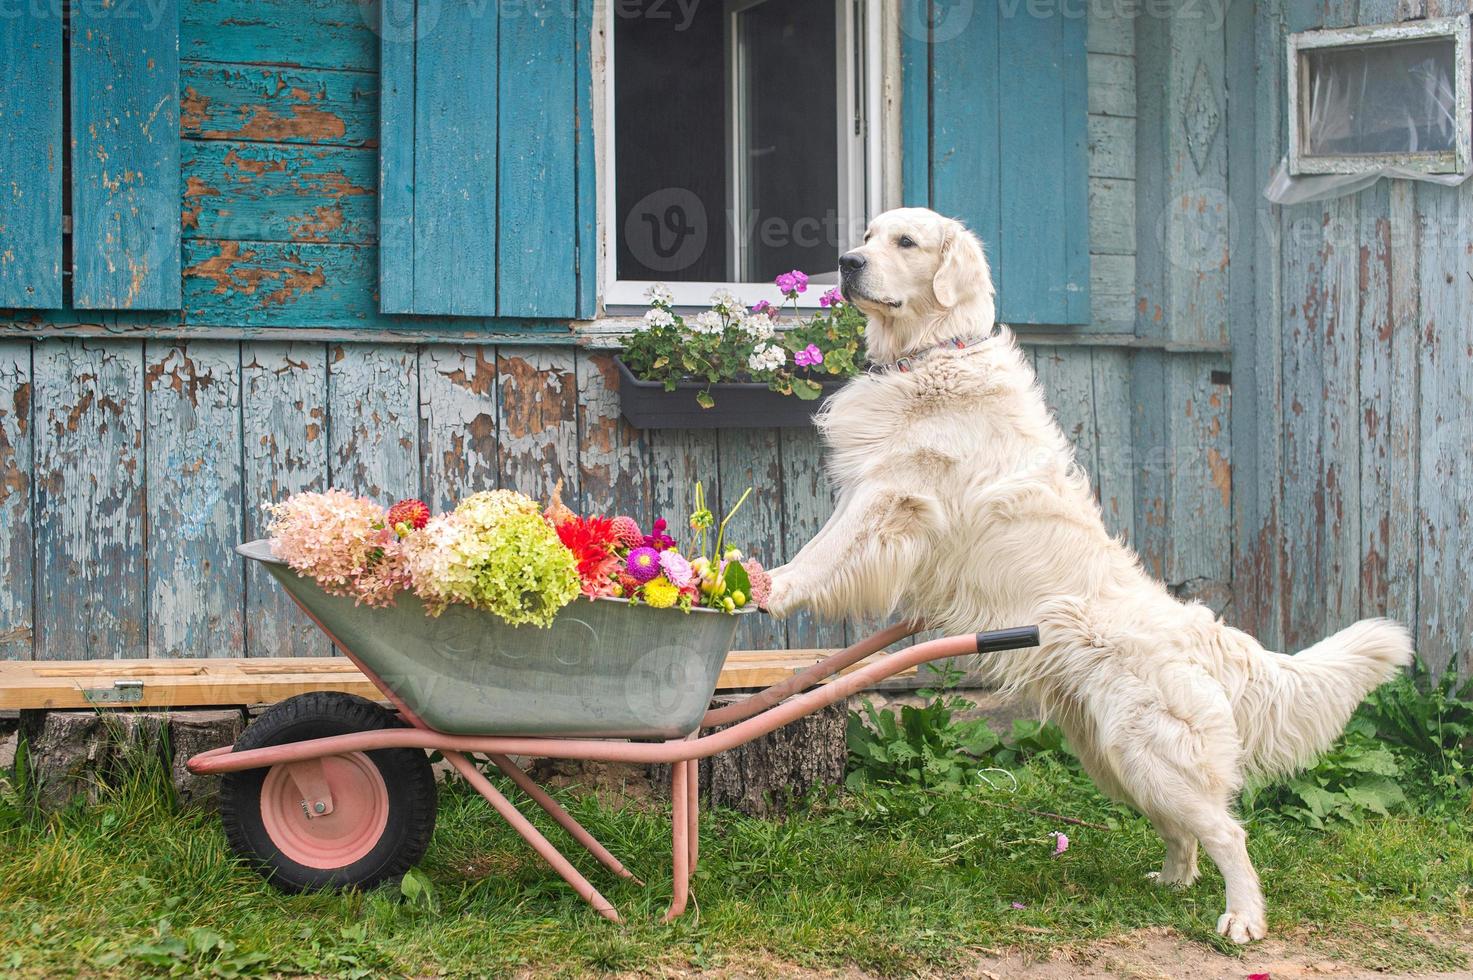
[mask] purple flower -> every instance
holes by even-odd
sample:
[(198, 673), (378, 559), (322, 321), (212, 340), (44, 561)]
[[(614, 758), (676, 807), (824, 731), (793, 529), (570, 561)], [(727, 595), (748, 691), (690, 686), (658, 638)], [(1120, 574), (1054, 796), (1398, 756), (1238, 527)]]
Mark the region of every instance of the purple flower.
[(820, 297), (819, 306), (826, 308), (841, 305), (843, 301), (839, 287), (832, 287)]
[(641, 546), (630, 551), (626, 560), (626, 569), (629, 575), (640, 583), (648, 582), (661, 574), (660, 553), (652, 547), (646, 546)]
[(1062, 854), (1070, 847), (1070, 841), (1067, 835), (1061, 832), (1051, 832), (1056, 839), (1055, 849), (1053, 853), (1055, 857)]
[(803, 367), (817, 366), (823, 362), (823, 352), (814, 344), (810, 343), (808, 346), (794, 354), (794, 360), (797, 365)]
[(1026, 904), (1020, 902), (1014, 901), (1011, 904), (1011, 908), (1015, 910), (1022, 910), (1027, 908)]
[(666, 533), (667, 523), (664, 518), (660, 518), (653, 523), (650, 534), (643, 536), (642, 545), (658, 552), (675, 546), (675, 540)]
[(775, 279), (775, 283), (780, 290), (785, 295), (792, 298), (798, 294), (806, 291), (808, 283), (808, 276), (800, 270), (793, 270), (779, 275)]
[(755, 315), (772, 315), (773, 307), (769, 301), (765, 300), (761, 300), (750, 307), (750, 312)]

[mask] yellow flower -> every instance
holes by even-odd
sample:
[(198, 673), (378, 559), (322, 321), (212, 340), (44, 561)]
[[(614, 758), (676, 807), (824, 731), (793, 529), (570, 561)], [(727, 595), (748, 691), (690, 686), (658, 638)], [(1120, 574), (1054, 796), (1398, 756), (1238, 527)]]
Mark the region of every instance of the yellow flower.
[(643, 597), (646, 604), (653, 608), (669, 608), (675, 605), (679, 596), (679, 589), (664, 576), (658, 576), (645, 584), (643, 588)]

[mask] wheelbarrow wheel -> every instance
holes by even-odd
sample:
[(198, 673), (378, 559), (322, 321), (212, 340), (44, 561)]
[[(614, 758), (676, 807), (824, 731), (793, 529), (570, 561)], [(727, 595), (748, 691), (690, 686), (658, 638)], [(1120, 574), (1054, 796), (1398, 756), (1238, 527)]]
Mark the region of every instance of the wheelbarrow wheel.
[[(331, 756), (321, 760), (320, 778), (331, 794), (330, 812), (315, 815), (286, 765), (228, 773), (221, 778), (220, 811), (227, 840), (235, 853), (257, 868), (274, 885), (286, 892), (331, 888), (368, 888), (401, 876), (422, 858), (434, 828), (437, 800), (435, 781), (426, 754), (420, 749), (398, 748)], [(334, 691), (299, 695), (272, 706), (252, 722), (234, 747), (240, 751), (337, 735), (405, 726), (393, 713), (364, 698)]]

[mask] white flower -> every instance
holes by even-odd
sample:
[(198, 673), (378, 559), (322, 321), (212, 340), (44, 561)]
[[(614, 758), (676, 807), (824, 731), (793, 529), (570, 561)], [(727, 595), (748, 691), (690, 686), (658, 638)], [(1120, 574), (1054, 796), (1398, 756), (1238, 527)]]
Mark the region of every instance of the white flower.
[(742, 305), (735, 295), (728, 290), (720, 289), (711, 295), (711, 305), (720, 312), (729, 314), (743, 310)]
[(769, 343), (758, 346), (749, 358), (748, 365), (753, 372), (764, 372), (778, 369), (786, 363), (787, 357), (787, 351), (779, 345)]
[(707, 310), (686, 321), (691, 330), (699, 334), (716, 335), (721, 334), (726, 326), (722, 315), (714, 310)]
[(668, 309), (659, 305), (648, 310), (644, 316), (644, 328), (654, 328), (667, 327), (674, 323), (674, 317)]
[(651, 304), (659, 306), (670, 306), (673, 302), (673, 294), (668, 286), (663, 283), (653, 283), (647, 291), (646, 295)]

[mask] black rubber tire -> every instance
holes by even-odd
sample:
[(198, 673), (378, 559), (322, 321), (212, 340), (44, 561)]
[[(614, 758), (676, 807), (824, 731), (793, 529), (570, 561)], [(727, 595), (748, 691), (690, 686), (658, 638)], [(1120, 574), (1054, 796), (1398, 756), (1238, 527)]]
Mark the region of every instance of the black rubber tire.
[[(367, 855), (347, 866), (330, 869), (306, 867), (282, 855), (265, 828), (261, 813), (261, 791), (269, 769), (259, 768), (224, 774), (220, 789), (220, 813), (227, 841), (235, 854), (247, 861), (274, 885), (285, 892), (337, 888), (369, 888), (400, 877), (423, 857), (434, 828), (437, 809), (436, 783), (425, 751), (407, 747), (366, 752), (383, 778), (389, 797), (387, 823), (378, 841)], [(342, 734), (406, 726), (392, 712), (364, 698), (340, 692), (317, 692), (295, 696), (270, 707), (250, 724), (234, 747), (238, 751)]]

